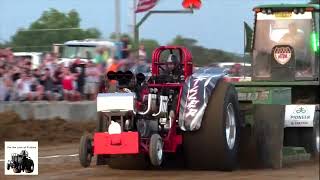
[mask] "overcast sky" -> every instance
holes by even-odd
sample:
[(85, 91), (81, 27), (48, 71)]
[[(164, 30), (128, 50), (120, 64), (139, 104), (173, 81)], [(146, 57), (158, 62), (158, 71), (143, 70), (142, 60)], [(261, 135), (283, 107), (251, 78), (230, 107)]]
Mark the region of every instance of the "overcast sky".
[[(251, 25), (253, 22), (253, 15), (252, 8), (259, 4), (280, 3), (278, 2), (289, 3), (304, 3), (308, 0), (202, 0), (203, 6), (200, 10), (196, 10), (194, 14), (190, 14), (152, 15), (141, 27), (140, 34), (140, 38), (150, 38), (158, 40), (160, 44), (165, 44), (169, 42), (178, 34), (184, 36), (193, 38), (198, 40), (200, 45), (210, 48), (222, 49), (228, 51), (239, 53), (243, 52), (243, 21), (247, 21)], [(0, 0), (0, 42), (6, 41), (21, 27), (27, 28), (30, 24), (41, 16), (42, 12), (51, 8), (55, 8), (60, 11), (67, 12), (75, 8), (79, 13), (82, 20), (81, 27), (86, 28), (93, 27), (99, 29), (102, 33), (104, 38), (107, 38), (111, 32), (114, 32), (115, 26), (115, 21), (114, 0)], [(121, 0), (121, 30), (126, 33), (130, 32), (129, 24), (132, 24), (132, 14), (130, 9), (132, 6), (132, 0)], [(160, 10), (175, 10), (182, 9), (181, 4), (183, 0), (161, 0), (155, 9)], [(137, 17), (138, 21), (145, 13), (139, 13)]]

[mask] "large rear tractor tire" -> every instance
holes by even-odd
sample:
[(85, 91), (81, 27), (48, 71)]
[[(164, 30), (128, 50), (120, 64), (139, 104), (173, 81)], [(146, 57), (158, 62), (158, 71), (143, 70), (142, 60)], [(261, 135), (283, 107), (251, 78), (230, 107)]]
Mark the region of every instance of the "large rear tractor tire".
[(86, 134), (82, 136), (80, 140), (79, 154), (79, 158), (81, 166), (85, 167), (85, 168), (90, 166), (93, 154), (92, 143), (92, 137), (88, 134)]
[(220, 80), (217, 85), (210, 98), (204, 115), (202, 121), (201, 128), (197, 131), (183, 133), (183, 147), (187, 167), (193, 169), (230, 171), (236, 169), (238, 162), (238, 155), (240, 132), (239, 103), (238, 105), (237, 93), (233, 85)]
[(320, 119), (319, 121), (320, 117), (320, 111), (316, 111), (314, 125), (313, 131), (314, 147), (313, 145), (314, 149), (313, 154), (315, 160), (318, 161), (319, 161), (320, 147)]
[[(107, 120), (103, 113), (104, 112), (98, 112), (98, 119), (96, 125), (96, 131), (99, 132), (106, 132), (107, 130)], [(107, 165), (110, 159), (110, 155), (97, 155), (96, 158), (96, 165)]]
[(34, 164), (33, 160), (29, 159), (28, 158), (26, 165), (26, 167), (25, 172), (28, 173), (32, 173), (34, 170)]
[(319, 160), (319, 145), (320, 141), (319, 132), (319, 111), (316, 111), (315, 114), (314, 123), (313, 127), (301, 128), (289, 128), (291, 129), (288, 129), (292, 131), (289, 137), (285, 139), (288, 141), (286, 142), (290, 142), (289, 146), (292, 146), (303, 147), (306, 149), (307, 153), (311, 154), (313, 159), (318, 160)]

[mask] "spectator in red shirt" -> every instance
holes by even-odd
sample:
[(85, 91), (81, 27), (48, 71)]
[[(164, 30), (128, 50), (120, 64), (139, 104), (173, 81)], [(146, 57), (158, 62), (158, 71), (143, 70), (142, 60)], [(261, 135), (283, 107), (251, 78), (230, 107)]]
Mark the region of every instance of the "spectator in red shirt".
[(65, 67), (64, 70), (63, 78), (62, 79), (62, 83), (64, 98), (64, 100), (69, 100), (73, 101), (74, 100), (75, 92), (75, 82), (76, 78), (71, 73), (69, 69), (70, 68)]

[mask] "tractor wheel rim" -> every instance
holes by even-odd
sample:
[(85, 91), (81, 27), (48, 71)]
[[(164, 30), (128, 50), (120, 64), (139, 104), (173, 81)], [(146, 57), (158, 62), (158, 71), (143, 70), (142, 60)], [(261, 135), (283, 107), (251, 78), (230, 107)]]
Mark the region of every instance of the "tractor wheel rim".
[(226, 135), (227, 144), (229, 148), (229, 149), (233, 149), (235, 143), (236, 137), (236, 124), (234, 108), (232, 103), (229, 103), (227, 107), (226, 127), (225, 131)]
[(162, 146), (162, 142), (159, 140), (157, 144), (157, 148), (156, 146), (157, 150), (157, 152), (158, 160), (161, 161), (162, 160), (163, 150)]

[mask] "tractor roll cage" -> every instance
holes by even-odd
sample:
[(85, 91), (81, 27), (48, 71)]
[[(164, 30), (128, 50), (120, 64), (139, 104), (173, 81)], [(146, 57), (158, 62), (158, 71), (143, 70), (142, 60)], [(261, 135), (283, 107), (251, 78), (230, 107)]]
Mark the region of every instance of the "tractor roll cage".
[(187, 48), (179, 46), (160, 46), (160, 47), (154, 50), (152, 57), (153, 61), (152, 62), (152, 76), (159, 76), (160, 72), (159, 70), (161, 65), (166, 65), (171, 63), (165, 62), (160, 62), (160, 59), (162, 52), (169, 50), (172, 53), (173, 50), (179, 51), (179, 54), (180, 64), (183, 68), (183, 74), (185, 78), (190, 77), (188, 76), (192, 75), (193, 69), (192, 57), (191, 53)]

